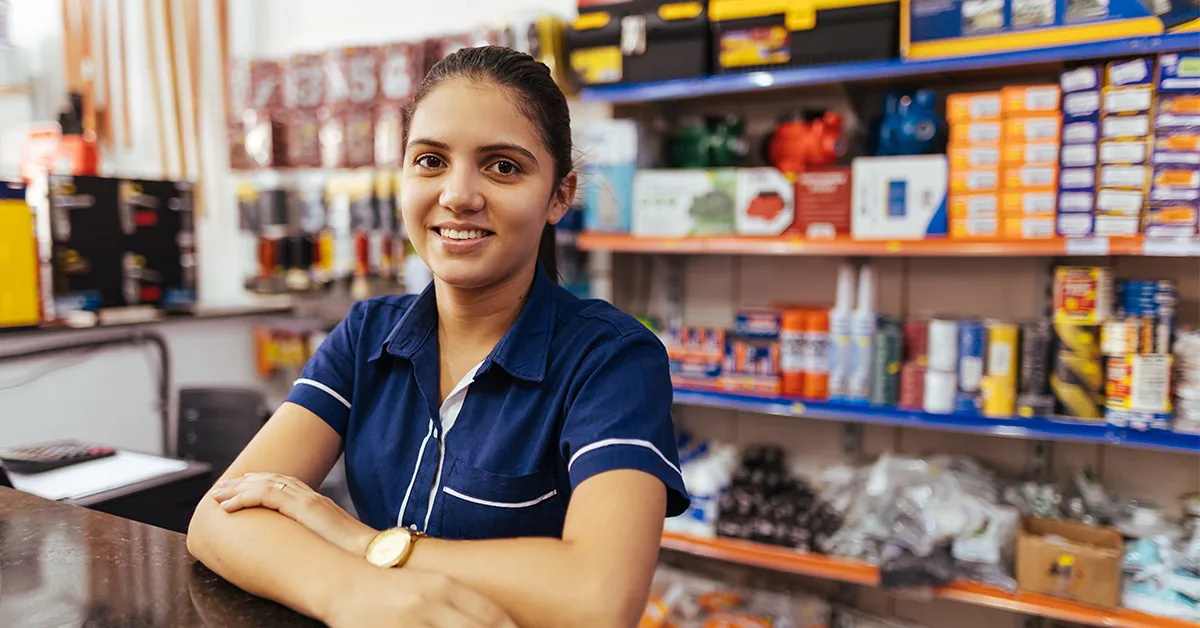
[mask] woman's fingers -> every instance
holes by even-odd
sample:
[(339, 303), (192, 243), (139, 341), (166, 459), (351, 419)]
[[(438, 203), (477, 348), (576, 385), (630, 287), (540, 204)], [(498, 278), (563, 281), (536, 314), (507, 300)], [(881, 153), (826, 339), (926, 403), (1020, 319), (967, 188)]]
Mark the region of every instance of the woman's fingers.
[(505, 612), (490, 599), (466, 587), (456, 585), (449, 595), (450, 602), (457, 608), (481, 626), (488, 628), (517, 628), (515, 623), (510, 620)]

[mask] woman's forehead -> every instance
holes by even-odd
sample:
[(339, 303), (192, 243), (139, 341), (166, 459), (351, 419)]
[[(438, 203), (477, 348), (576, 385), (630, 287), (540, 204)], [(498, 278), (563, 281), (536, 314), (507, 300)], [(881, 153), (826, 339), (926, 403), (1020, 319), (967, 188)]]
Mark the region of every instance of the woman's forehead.
[(458, 79), (448, 81), (431, 90), (417, 107), (410, 121), (409, 140), (428, 139), (451, 145), (466, 144), (478, 146), (497, 144), (517, 144), (531, 151), (541, 149), (538, 131), (516, 102), (510, 90), (498, 87), (493, 83)]

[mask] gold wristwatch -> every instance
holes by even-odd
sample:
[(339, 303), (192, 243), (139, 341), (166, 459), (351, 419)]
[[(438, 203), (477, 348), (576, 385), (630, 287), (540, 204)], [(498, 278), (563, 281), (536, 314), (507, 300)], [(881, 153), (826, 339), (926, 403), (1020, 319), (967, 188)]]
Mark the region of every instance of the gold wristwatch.
[(402, 567), (409, 559), (418, 540), (425, 537), (424, 533), (404, 527), (397, 527), (380, 532), (369, 544), (365, 553), (366, 560), (376, 566), (383, 568)]

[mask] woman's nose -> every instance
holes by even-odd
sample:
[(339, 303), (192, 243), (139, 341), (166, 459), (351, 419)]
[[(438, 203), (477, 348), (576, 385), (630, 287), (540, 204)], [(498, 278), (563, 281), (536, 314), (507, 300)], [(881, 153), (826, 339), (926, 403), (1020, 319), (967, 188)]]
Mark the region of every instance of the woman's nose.
[(473, 175), (464, 169), (452, 174), (444, 179), (444, 186), (439, 197), (439, 204), (456, 213), (478, 211), (484, 207), (484, 199), (479, 187), (479, 183)]

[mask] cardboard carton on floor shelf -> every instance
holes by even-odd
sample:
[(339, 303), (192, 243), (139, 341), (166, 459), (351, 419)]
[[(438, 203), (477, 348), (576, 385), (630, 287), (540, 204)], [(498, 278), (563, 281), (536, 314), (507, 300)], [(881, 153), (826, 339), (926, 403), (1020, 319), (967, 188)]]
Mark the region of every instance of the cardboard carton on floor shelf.
[(1026, 520), (1018, 538), (1016, 564), (1018, 587), (1022, 590), (1062, 597), (1097, 606), (1114, 607), (1119, 606), (1121, 585), (1122, 537), (1114, 529), (1092, 527), (1073, 522), (1033, 518)]

